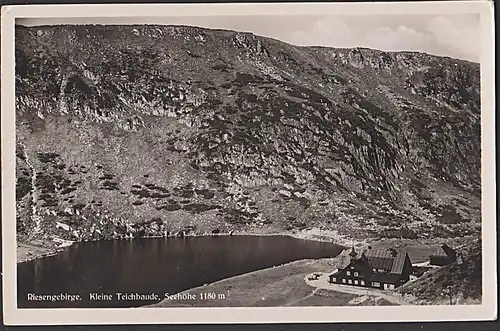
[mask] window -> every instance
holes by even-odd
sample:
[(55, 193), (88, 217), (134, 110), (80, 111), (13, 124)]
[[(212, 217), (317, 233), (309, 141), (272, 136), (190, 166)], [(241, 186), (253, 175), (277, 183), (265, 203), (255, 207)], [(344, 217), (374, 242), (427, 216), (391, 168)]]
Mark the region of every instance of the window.
[(350, 276), (351, 274), (350, 270), (349, 272), (348, 270), (346, 273), (347, 276)]
[(348, 281), (348, 284), (352, 284), (352, 280), (350, 278)]
[(354, 284), (357, 285), (358, 285), (358, 280), (354, 280)]
[(373, 282), (372, 285), (374, 287), (380, 287), (380, 283), (378, 282)]
[(374, 267), (373, 272), (377, 272), (377, 271)]
[(352, 269), (354, 269), (354, 266), (349, 267)]
[(332, 284), (334, 282), (336, 282), (336, 277), (332, 277), (331, 280)]
[(342, 283), (346, 284), (344, 283), (346, 283), (346, 279), (342, 279)]
[(358, 277), (357, 276), (360, 274), (358, 272), (354, 272), (354, 276)]
[(361, 285), (365, 285), (365, 282), (362, 280), (360, 281)]
[(390, 289), (394, 289), (396, 287), (392, 284), (389, 284), (388, 288)]

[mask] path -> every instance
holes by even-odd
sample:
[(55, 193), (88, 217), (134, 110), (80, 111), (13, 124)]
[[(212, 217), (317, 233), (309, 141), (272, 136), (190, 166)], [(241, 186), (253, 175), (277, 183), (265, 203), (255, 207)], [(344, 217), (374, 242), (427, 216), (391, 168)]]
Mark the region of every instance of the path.
[(315, 295), (319, 289), (320, 288), (315, 288), (310, 294), (294, 301), (288, 303), (284, 306), (292, 306), (301, 301), (305, 300), (307, 298), (311, 297)]
[(378, 290), (370, 288), (357, 287), (353, 286), (336, 284), (332, 284), (328, 282), (328, 274), (324, 273), (316, 280), (311, 280), (307, 279), (312, 275), (307, 275), (304, 279), (308, 285), (317, 289), (322, 289), (345, 293), (358, 295), (363, 296), (370, 296), (379, 297), (397, 305), (414, 305), (406, 301), (399, 295), (393, 294), (389, 292), (385, 291)]

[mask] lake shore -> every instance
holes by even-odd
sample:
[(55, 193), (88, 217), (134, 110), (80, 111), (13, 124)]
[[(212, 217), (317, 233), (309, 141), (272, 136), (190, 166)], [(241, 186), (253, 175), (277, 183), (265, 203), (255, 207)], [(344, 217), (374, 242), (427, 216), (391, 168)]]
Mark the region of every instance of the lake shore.
[(64, 248), (45, 247), (39, 243), (32, 243), (18, 242), (16, 251), (17, 255), (17, 263), (27, 262), (32, 260), (54, 255), (62, 251)]
[[(433, 249), (445, 242), (449, 245), (453, 246), (457, 246), (469, 241), (471, 237), (466, 237), (445, 239), (441, 238), (429, 239), (419, 239), (415, 240), (394, 238), (396, 239), (385, 238), (361, 239), (352, 239), (342, 235), (333, 230), (326, 230), (314, 228), (298, 231), (273, 232), (262, 230), (243, 230), (217, 234), (209, 233), (200, 233), (186, 234), (185, 237), (220, 236), (278, 236), (276, 235), (289, 236), (298, 239), (333, 243), (345, 247), (350, 247), (354, 245), (357, 250), (369, 246), (375, 249), (387, 248), (392, 247), (396, 248), (416, 246), (421, 246), (429, 254), (429, 249)], [(67, 247), (77, 242), (61, 240), (60, 244), (56, 246), (52, 243), (48, 243), (40, 240), (28, 243), (18, 240), (17, 247), (17, 263), (27, 262), (28, 261), (53, 255), (62, 251)], [(166, 237), (152, 236), (144, 238), (164, 238)], [(134, 240), (132, 239), (105, 239), (108, 240)]]

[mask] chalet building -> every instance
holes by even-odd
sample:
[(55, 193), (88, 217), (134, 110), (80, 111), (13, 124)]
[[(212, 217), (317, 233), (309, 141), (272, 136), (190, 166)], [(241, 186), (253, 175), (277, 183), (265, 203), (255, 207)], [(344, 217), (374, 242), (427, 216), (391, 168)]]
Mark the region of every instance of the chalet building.
[(429, 257), (429, 264), (433, 265), (442, 266), (447, 265), (453, 263), (458, 260), (457, 259), (457, 252), (453, 249), (445, 244), (443, 244), (438, 250), (431, 255)]
[(329, 275), (329, 283), (349, 285), (363, 287), (368, 287), (384, 289), (393, 289), (403, 284), (408, 281), (413, 270), (409, 256), (406, 252), (398, 251), (393, 249), (383, 250), (375, 250), (369, 249), (363, 252), (359, 256), (353, 247), (348, 259), (339, 268)]

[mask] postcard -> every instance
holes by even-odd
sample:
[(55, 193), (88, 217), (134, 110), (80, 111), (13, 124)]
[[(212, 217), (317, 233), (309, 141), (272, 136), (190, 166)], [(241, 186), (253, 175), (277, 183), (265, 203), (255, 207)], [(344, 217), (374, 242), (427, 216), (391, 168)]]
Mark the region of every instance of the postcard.
[(495, 319), (497, 312), (493, 4), (487, 1), (382, 3), (151, 4), (147, 5), (44, 5), (2, 7), (2, 114), (2, 219), (4, 324), (10, 325), (371, 322), (404, 321), (462, 321)]

